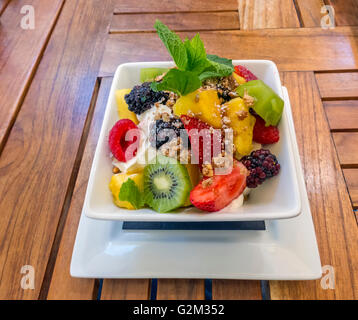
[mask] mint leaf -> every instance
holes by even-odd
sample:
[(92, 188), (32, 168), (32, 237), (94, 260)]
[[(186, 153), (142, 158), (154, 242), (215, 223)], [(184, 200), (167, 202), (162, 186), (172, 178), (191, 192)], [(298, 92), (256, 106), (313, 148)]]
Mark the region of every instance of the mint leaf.
[(157, 91), (171, 91), (176, 93), (180, 95), (185, 95), (190, 93), (201, 87), (201, 82), (199, 78), (195, 73), (187, 71), (183, 71), (176, 69), (171, 69), (165, 76), (161, 82), (152, 82), (151, 85), (152, 90)]
[(207, 55), (207, 56), (209, 63), (209, 67), (204, 70), (199, 76), (200, 80), (202, 81), (208, 78), (229, 76), (234, 70), (234, 68), (231, 60), (224, 58), (219, 57), (215, 55)]
[(231, 68), (232, 69), (234, 69), (234, 67), (232, 63), (232, 60), (225, 58), (220, 57), (216, 55), (213, 55), (207, 54), (207, 59), (213, 62), (214, 62), (225, 65)]
[(207, 67), (209, 66), (209, 62), (207, 61), (205, 49), (204, 45), (201, 39), (199, 34), (196, 34), (193, 39), (189, 40), (187, 37), (184, 42), (184, 43), (187, 54), (188, 60), (188, 62), (186, 70), (189, 71), (199, 74)]
[(165, 25), (161, 21), (157, 20), (156, 21), (154, 26), (160, 38), (166, 47), (173, 59), (178, 68), (182, 70), (186, 70), (187, 66), (188, 60), (186, 49), (184, 44), (178, 35), (173, 32)]
[(144, 198), (142, 194), (135, 183), (132, 179), (128, 178), (128, 180), (122, 184), (119, 194), (119, 200), (123, 201), (127, 201), (131, 203), (135, 209), (138, 209), (144, 206)]

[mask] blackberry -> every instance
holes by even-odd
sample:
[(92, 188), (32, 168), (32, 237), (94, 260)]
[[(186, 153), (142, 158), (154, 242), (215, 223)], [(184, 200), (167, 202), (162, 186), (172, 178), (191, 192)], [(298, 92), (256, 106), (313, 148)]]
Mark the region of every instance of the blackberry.
[(161, 146), (170, 141), (174, 138), (180, 137), (180, 130), (183, 129), (185, 133), (184, 126), (180, 119), (174, 118), (166, 122), (161, 119), (153, 122), (150, 128), (150, 136), (149, 138), (151, 145), (157, 149), (159, 149)]
[(247, 183), (247, 187), (251, 188), (255, 188), (262, 183), (267, 179), (277, 175), (280, 170), (280, 165), (275, 155), (271, 154), (270, 150), (260, 149), (261, 150), (254, 151), (248, 156), (242, 157), (241, 161), (250, 172), (249, 176), (248, 176), (246, 181)]
[(140, 114), (151, 108), (154, 103), (159, 102), (165, 104), (169, 98), (169, 94), (165, 93), (166, 92), (160, 91), (156, 92), (152, 90), (150, 86), (152, 84), (149, 82), (145, 82), (142, 84), (134, 87), (129, 94), (125, 95), (125, 100), (128, 105), (128, 109), (133, 112), (139, 115)]

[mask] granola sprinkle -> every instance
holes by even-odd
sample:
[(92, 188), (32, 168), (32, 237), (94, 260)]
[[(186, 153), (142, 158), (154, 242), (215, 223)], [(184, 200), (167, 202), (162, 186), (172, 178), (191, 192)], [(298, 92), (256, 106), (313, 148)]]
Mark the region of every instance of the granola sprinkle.
[(244, 93), (243, 99), (246, 105), (246, 106), (250, 107), (254, 106), (255, 102), (255, 98), (249, 95), (246, 89), (245, 88)]
[(213, 182), (213, 178), (211, 177), (208, 178), (204, 180), (203, 180), (202, 184), (203, 188), (206, 188), (210, 186), (210, 184), (211, 186)]
[(211, 164), (203, 164), (202, 172), (204, 176), (208, 177), (212, 177), (214, 174), (213, 168)]
[(241, 110), (235, 113), (237, 114), (239, 120), (243, 120), (249, 115), (247, 111), (245, 110)]

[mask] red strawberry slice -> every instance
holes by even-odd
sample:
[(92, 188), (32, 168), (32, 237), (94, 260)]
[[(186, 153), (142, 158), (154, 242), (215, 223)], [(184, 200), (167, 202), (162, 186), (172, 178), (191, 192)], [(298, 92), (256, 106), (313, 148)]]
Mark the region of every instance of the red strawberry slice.
[(265, 122), (260, 116), (256, 115), (255, 114), (256, 120), (253, 131), (253, 140), (258, 143), (265, 144), (272, 144), (278, 142), (280, 138), (279, 131), (278, 127), (272, 126), (265, 126)]
[(221, 144), (221, 130), (215, 130), (210, 126), (204, 122), (196, 118), (185, 115), (181, 115), (181, 120), (187, 132), (191, 144), (192, 158), (192, 163), (200, 164), (201, 165), (206, 162), (211, 163), (211, 159), (217, 156), (221, 153), (222, 149)]
[(234, 67), (235, 73), (244, 78), (247, 82), (253, 80), (257, 80), (258, 78), (250, 71), (245, 67), (240, 65)]
[(126, 162), (131, 159), (135, 156), (137, 151), (140, 139), (140, 131), (136, 125), (132, 120), (126, 119), (121, 119), (113, 126), (109, 134), (109, 146), (112, 153), (114, 157), (118, 160), (122, 162)]
[(218, 211), (224, 208), (240, 195), (244, 190), (246, 186), (246, 178), (248, 174), (248, 171), (242, 163), (235, 161), (233, 169), (230, 174), (224, 175), (214, 175), (213, 177), (204, 179), (190, 192), (190, 202), (196, 207), (202, 210), (212, 212)]

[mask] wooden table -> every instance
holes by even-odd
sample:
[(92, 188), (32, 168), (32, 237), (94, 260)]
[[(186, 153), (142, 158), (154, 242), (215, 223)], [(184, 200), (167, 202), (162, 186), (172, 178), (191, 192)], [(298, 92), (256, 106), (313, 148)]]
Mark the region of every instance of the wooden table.
[[(0, 289), (0, 299), (149, 299), (152, 280), (96, 280), (71, 278), (69, 272), (71, 256), (92, 160), (114, 71), (120, 63), (132, 61), (165, 60), (169, 57), (153, 29), (154, 18), (159, 18), (182, 36), (191, 36), (199, 30), (208, 52), (235, 59), (271, 59), (278, 65), (284, 85), (288, 88), (293, 110), (297, 136), (322, 264), (333, 266), (335, 273), (335, 289), (322, 289), (320, 281), (301, 281), (163, 280), (157, 280), (156, 299), (205, 299), (205, 291), (215, 299), (358, 299), (358, 233), (355, 209), (358, 203), (358, 0), (324, 0), (335, 8), (336, 29), (321, 29), (323, 0), (182, 0), (178, 1), (160, 0), (131, 1), (127, 0), (0, 0)], [(25, 265), (33, 265), (35, 273), (34, 289), (21, 289), (21, 268)], [(20, 10), (24, 4), (33, 6), (35, 14), (35, 29), (25, 30), (20, 27), (24, 15)]]

